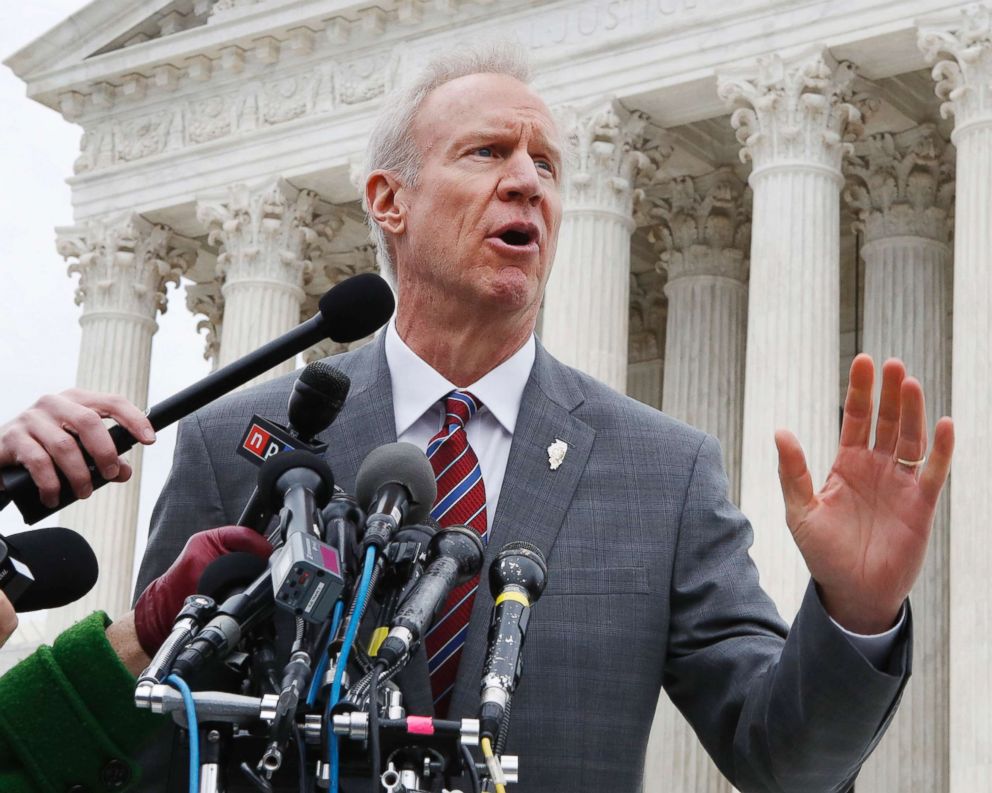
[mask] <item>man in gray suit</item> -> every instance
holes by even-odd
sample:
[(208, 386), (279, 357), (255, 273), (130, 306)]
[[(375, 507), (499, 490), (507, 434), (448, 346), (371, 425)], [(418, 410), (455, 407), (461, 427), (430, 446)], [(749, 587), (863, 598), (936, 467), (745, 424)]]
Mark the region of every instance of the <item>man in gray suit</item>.
[[(371, 140), (365, 201), (381, 255), (394, 263), (399, 306), (394, 322), (374, 343), (332, 361), (353, 379), (349, 402), (324, 438), (339, 485), (352, 491), (356, 469), (369, 451), (396, 438), (423, 441), (442, 424), (438, 400), (454, 388), (468, 389), (484, 403), (465, 429), (480, 460), (491, 533), (486, 562), (508, 541), (525, 540), (541, 548), (548, 558), (549, 583), (531, 621), (523, 680), (514, 699), (507, 751), (521, 755), (521, 791), (637, 791), (656, 699), (663, 686), (725, 775), (741, 790), (813, 793), (846, 790), (891, 717), (911, 668), (911, 623), (906, 598), (922, 565), (935, 506), (949, 467), (954, 435), (949, 418), (938, 422), (928, 464), (922, 390), (896, 360), (885, 364), (874, 447), (870, 447), (873, 364), (866, 355), (854, 360), (837, 460), (823, 489), (815, 494), (798, 440), (785, 430), (776, 435), (788, 524), (813, 575), (796, 623), (789, 630), (762, 589), (748, 551), (752, 536), (749, 524), (729, 500), (716, 440), (626, 397), (551, 358), (532, 335), (561, 220), (562, 142), (548, 107), (527, 85), (523, 66), (500, 53), (446, 58), (386, 108)], [(174, 469), (156, 509), (137, 591), (166, 568), (192, 532), (236, 521), (254, 483), (254, 469), (237, 456), (234, 447), (253, 412), (282, 422), (293, 377), (286, 377), (218, 402), (180, 424)], [(450, 708), (452, 717), (475, 715), (491, 597), (482, 586), (474, 602)], [(432, 700), (423, 652), (403, 679), (406, 703), (411, 713), (430, 713)], [(550, 467), (548, 445), (560, 438), (567, 450), (559, 467)]]

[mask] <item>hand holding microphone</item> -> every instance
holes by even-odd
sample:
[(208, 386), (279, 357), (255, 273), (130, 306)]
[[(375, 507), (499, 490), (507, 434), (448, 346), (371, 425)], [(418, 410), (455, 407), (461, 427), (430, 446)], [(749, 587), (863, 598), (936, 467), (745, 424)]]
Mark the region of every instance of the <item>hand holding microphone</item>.
[(192, 536), (175, 562), (164, 574), (150, 584), (138, 599), (134, 611), (134, 623), (138, 641), (147, 655), (152, 656), (170, 633), (175, 619), (187, 596), (195, 593), (204, 570), (217, 558), (233, 552), (247, 552), (264, 559), (272, 553), (272, 547), (266, 539), (250, 528), (238, 526), (227, 526), (198, 533)]
[(59, 394), (42, 396), (30, 407), (0, 428), (0, 467), (22, 465), (30, 475), (39, 492), (42, 503), (49, 507), (57, 506), (60, 486), (57, 470), (62, 472), (77, 498), (87, 498), (93, 490), (90, 472), (83, 455), (84, 451), (90, 456), (106, 481), (126, 482), (132, 474), (131, 466), (120, 457), (102, 418), (112, 418), (143, 444), (152, 444), (155, 439), (155, 433), (149, 420), (141, 410), (120, 396), (77, 389), (70, 389)]

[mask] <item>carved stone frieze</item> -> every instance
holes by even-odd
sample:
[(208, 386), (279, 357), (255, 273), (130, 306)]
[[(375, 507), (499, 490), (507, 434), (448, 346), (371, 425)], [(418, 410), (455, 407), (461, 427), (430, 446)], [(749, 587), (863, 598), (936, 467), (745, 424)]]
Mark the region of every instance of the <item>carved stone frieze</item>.
[(635, 206), (643, 196), (642, 184), (652, 181), (661, 164), (672, 154), (672, 147), (665, 141), (649, 134), (647, 116), (639, 111), (628, 112), (612, 103), (583, 109), (572, 106), (561, 106), (554, 111), (570, 147), (564, 183), (563, 198), (566, 209), (581, 208), (598, 208), (633, 217)]
[(751, 190), (735, 173), (731, 166), (724, 166), (708, 174), (698, 177), (681, 176), (670, 181), (670, 194), (653, 196), (651, 214), (654, 224), (648, 234), (659, 255), (659, 269), (667, 270), (669, 282), (685, 276), (710, 275), (747, 282), (751, 224)]
[(933, 65), (932, 76), (936, 83), (935, 92), (942, 101), (941, 114), (945, 119), (954, 113), (958, 128), (971, 121), (988, 120), (992, 117), (992, 9), (985, 5), (968, 6), (945, 20), (920, 22), (918, 43), (928, 63)]
[(68, 274), (80, 276), (75, 295), (75, 304), (84, 306), (84, 314), (117, 313), (153, 320), (159, 311), (164, 313), (167, 307), (166, 289), (168, 284), (178, 285), (180, 277), (195, 261), (195, 242), (178, 236), (166, 226), (151, 223), (135, 213), (110, 221), (92, 221), (84, 227), (58, 229), (57, 250), (65, 259), (74, 259), (68, 269)]
[(80, 144), (81, 152), (74, 165), (75, 173), (82, 174), (231, 136), (281, 124), (306, 116), (330, 111), (334, 106), (332, 65), (324, 64), (310, 70), (266, 80), (252, 81), (219, 94), (177, 100), (170, 108), (129, 117), (123, 113), (88, 125)]
[(752, 160), (756, 169), (782, 162), (806, 162), (837, 170), (843, 156), (853, 151), (852, 142), (862, 134), (865, 117), (880, 105), (872, 95), (870, 85), (858, 76), (851, 62), (837, 62), (826, 50), (818, 49), (786, 59), (776, 53), (758, 58), (753, 66), (745, 70), (720, 74), (718, 81), (719, 96), (733, 109), (731, 123), (742, 146), (740, 154), (742, 161)]
[(945, 140), (934, 124), (924, 124), (900, 133), (877, 133), (866, 140), (863, 153), (852, 159), (848, 166), (848, 185), (843, 196), (858, 218), (855, 228), (864, 232), (867, 242), (892, 236), (920, 236), (944, 243), (948, 242), (951, 231), (949, 219), (953, 201), (955, 164), (953, 147)]

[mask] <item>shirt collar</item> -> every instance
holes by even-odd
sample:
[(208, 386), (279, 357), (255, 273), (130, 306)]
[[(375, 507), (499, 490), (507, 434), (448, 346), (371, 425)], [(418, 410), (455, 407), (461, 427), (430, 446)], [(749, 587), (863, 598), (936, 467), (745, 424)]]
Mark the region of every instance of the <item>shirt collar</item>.
[[(416, 354), (399, 336), (393, 319), (386, 328), (385, 352), (390, 374), (397, 436), (401, 435), (448, 393), (457, 388)], [(524, 390), (537, 354), (535, 338), (532, 333), (519, 350), (466, 389), (476, 396), (510, 434), (514, 432)]]

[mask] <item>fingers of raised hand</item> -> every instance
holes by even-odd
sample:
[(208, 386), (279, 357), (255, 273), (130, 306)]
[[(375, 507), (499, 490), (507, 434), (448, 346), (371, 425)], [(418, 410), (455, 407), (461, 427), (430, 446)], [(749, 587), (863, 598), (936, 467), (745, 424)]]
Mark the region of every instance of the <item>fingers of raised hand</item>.
[(781, 429), (775, 432), (775, 439), (779, 460), (779, 476), (786, 508), (787, 522), (791, 527), (813, 498), (814, 494), (811, 476), (800, 443), (794, 434), (787, 430)]
[(948, 475), (954, 446), (954, 429), (952, 419), (943, 416), (937, 423), (934, 433), (934, 440), (927, 463), (920, 477), (920, 488), (924, 496), (930, 503), (935, 505)]
[(145, 444), (154, 443), (155, 433), (146, 415), (138, 408), (126, 399), (117, 395), (74, 388), (63, 392), (61, 396), (97, 412), (101, 417), (114, 419), (122, 426), (129, 431), (134, 438)]
[(871, 357), (865, 354), (860, 354), (853, 360), (850, 372), (849, 384), (845, 401), (840, 442), (841, 446), (848, 446), (866, 448), (870, 437), (873, 407), (872, 396), (874, 377), (874, 367)]
[(889, 359), (882, 366), (882, 383), (879, 401), (878, 416), (875, 433), (875, 450), (890, 455), (894, 453), (900, 429), (901, 395), (902, 383), (906, 376), (905, 365), (899, 359)]
[[(58, 436), (51, 438), (50, 442), (57, 442), (68, 448), (70, 439), (75, 446), (75, 440), (67, 430), (75, 433), (105, 479), (114, 480), (119, 474), (118, 453), (99, 412), (95, 409), (63, 394), (44, 398), (44, 404), (58, 430)], [(75, 486), (77, 478), (82, 476), (81, 472), (68, 470), (60, 466), (74, 486), (74, 490), (80, 497), (84, 497)], [(66, 458), (74, 467), (76, 456), (67, 452)], [(49, 448), (58, 463), (59, 459), (51, 448)], [(85, 478), (89, 481), (88, 472)]]
[[(901, 385), (899, 431), (894, 453), (897, 460), (914, 461), (922, 460), (926, 454), (927, 444), (926, 412), (924, 395), (921, 385), (915, 378), (906, 377)], [(916, 473), (918, 468), (903, 465), (901, 466)]]

